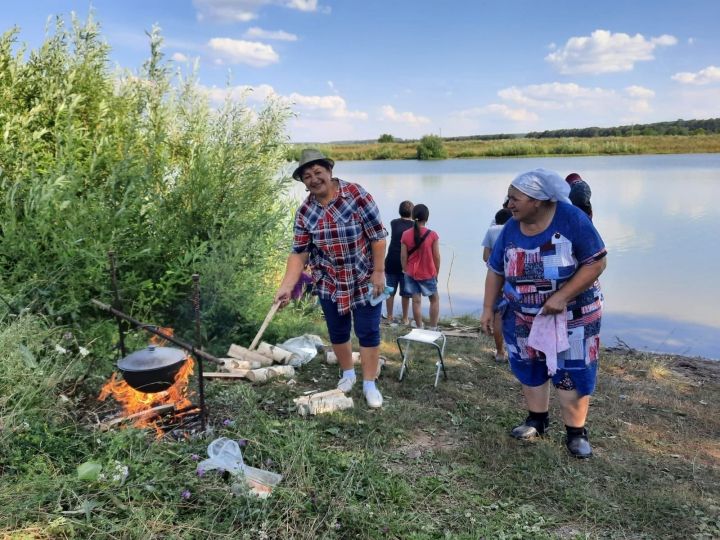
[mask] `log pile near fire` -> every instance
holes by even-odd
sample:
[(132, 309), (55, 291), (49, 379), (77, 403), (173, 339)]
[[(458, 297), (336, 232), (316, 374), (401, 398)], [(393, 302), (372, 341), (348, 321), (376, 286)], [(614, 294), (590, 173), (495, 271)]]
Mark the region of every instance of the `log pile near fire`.
[(256, 383), (266, 382), (271, 379), (279, 377), (292, 378), (295, 374), (294, 368), (287, 364), (295, 358), (293, 353), (282, 348), (261, 341), (256, 351), (235, 344), (231, 345), (227, 353), (227, 357), (221, 359), (224, 371), (203, 373), (205, 378), (244, 379)]

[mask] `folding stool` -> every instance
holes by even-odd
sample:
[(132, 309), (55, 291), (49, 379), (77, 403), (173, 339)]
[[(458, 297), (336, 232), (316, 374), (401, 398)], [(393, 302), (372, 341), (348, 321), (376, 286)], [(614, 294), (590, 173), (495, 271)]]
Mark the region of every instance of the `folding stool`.
[[(401, 382), (407, 369), (409, 372), (409, 367), (408, 363), (411, 346), (412, 343), (431, 345), (436, 349), (439, 359), (436, 363), (437, 367), (434, 386), (437, 387), (441, 369), (446, 380), (447, 376), (444, 363), (444, 353), (446, 342), (446, 336), (441, 332), (422, 329), (413, 329), (406, 335), (400, 336), (396, 339), (402, 358), (402, 363), (399, 378)], [(403, 342), (406, 348), (403, 351)]]

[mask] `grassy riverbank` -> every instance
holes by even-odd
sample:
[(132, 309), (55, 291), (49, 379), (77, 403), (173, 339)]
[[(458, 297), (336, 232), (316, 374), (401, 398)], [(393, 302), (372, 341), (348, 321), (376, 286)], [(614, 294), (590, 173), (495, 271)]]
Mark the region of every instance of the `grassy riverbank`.
[[(338, 371), (316, 359), (298, 372), (295, 386), (276, 381), (260, 386), (212, 380), (206, 386), (214, 435), (248, 440), (244, 452), (247, 464), (283, 473), (285, 479), (265, 502), (232, 490), (232, 479), (213, 473), (197, 477), (195, 455), (204, 456), (209, 440), (155, 441), (152, 433), (134, 430), (98, 432), (96, 413), (107, 406), (94, 400), (104, 375), (93, 371), (72, 382), (48, 384), (53, 366), (39, 362), (47, 377), (27, 387), (52, 397), (41, 411), (25, 410), (20, 401), (0, 421), (0, 534), (12, 539), (41, 538), (392, 538), (396, 539), (467, 538), (681, 538), (708, 539), (720, 537), (720, 464), (718, 400), (720, 393), (720, 363), (637, 353), (629, 350), (604, 350), (598, 391), (592, 402), (589, 425), (596, 456), (588, 461), (573, 460), (565, 451), (556, 402), (551, 406), (552, 434), (536, 442), (520, 443), (507, 436), (507, 429), (524, 417), (519, 387), (505, 365), (493, 362), (490, 340), (484, 337), (450, 337), (446, 356), (449, 378), (433, 390), (434, 362), (431, 356), (419, 355), (406, 381), (398, 383), (399, 359), (394, 340), (399, 330), (383, 327), (382, 353), (389, 359), (380, 381), (386, 401), (382, 411), (367, 410), (359, 388), (353, 391), (354, 409), (304, 420), (292, 410), (292, 399), (307, 390), (333, 387)], [(130, 473), (121, 486), (109, 479), (86, 483), (77, 479), (76, 466), (89, 459), (110, 466), (119, 461)], [(4, 351), (17, 351), (21, 320), (0, 335)]]
[[(618, 137), (570, 138), (481, 140), (443, 141), (449, 158), (465, 158), (576, 155), (608, 155), (714, 153), (720, 152), (720, 134), (710, 135), (676, 136), (640, 136)], [(335, 160), (374, 160), (397, 159), (416, 159), (418, 142), (412, 142), (315, 145)], [(292, 154), (300, 154), (300, 146), (293, 148)]]

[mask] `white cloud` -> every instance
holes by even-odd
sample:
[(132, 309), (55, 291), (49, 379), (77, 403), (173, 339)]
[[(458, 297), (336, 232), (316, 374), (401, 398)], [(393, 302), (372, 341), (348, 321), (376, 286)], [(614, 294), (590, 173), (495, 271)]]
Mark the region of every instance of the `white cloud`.
[(577, 107), (583, 107), (614, 96), (615, 91), (598, 88), (589, 88), (580, 86), (575, 83), (564, 83), (553, 82), (519, 88), (514, 86), (498, 91), (498, 95), (503, 99), (525, 107), (546, 110), (571, 109)]
[(381, 106), (381, 120), (385, 120), (398, 123), (407, 124), (413, 126), (427, 124), (431, 121), (429, 118), (417, 115), (411, 112), (398, 112), (390, 105)]
[(303, 110), (316, 112), (332, 118), (344, 119), (367, 120), (368, 116), (367, 113), (360, 111), (348, 111), (346, 102), (342, 97), (337, 95), (319, 96), (308, 96), (296, 93), (292, 93), (288, 97), (291, 103)]
[(234, 64), (241, 63), (257, 67), (261, 67), (279, 62), (279, 57), (271, 46), (258, 42), (253, 42), (228, 38), (212, 38), (207, 44), (212, 50), (221, 55), (222, 59)]
[(297, 35), (280, 30), (274, 31), (265, 30), (258, 27), (251, 27), (245, 32), (244, 37), (248, 39), (262, 39), (284, 41), (297, 41)]
[(649, 99), (655, 96), (655, 92), (653, 90), (643, 87), (635, 85), (631, 85), (633, 86), (626, 87), (625, 91), (627, 95), (633, 98), (644, 99)]
[(664, 103), (658, 104), (658, 108), (662, 105), (664, 119), (671, 118), (696, 118), (696, 119), (720, 117), (720, 87), (719, 85), (705, 87), (693, 86), (682, 86), (672, 91), (667, 95)]
[(483, 107), (477, 107), (459, 111), (455, 115), (461, 117), (471, 117), (492, 116), (517, 122), (534, 122), (538, 120), (539, 116), (533, 112), (523, 108), (513, 108), (503, 104), (491, 104)]
[(672, 76), (672, 79), (683, 84), (702, 85), (708, 84), (720, 81), (720, 68), (712, 65), (695, 73), (689, 72), (681, 72)]
[(692, 37), (691, 37), (687, 39), (688, 46), (689, 45), (694, 45), (695, 41), (696, 40)]
[(265, 84), (255, 86), (245, 85), (224, 88), (212, 87), (206, 87), (202, 88), (212, 102), (221, 103), (226, 99), (244, 102), (254, 102), (259, 103), (271, 98), (285, 101), (292, 108), (306, 119), (319, 118), (335, 120), (367, 120), (368, 116), (366, 112), (348, 110), (346, 101), (339, 95), (317, 96), (309, 96), (295, 93), (285, 96), (277, 93), (272, 86)]
[(260, 10), (264, 7), (270, 5), (276, 5), (305, 12), (328, 11), (328, 9), (319, 7), (317, 0), (192, 0), (197, 12), (197, 19), (201, 21), (208, 20), (230, 23), (247, 22), (256, 19)]
[(623, 33), (612, 33), (606, 30), (597, 29), (588, 37), (571, 37), (564, 46), (546, 56), (545, 60), (552, 64), (562, 74), (586, 73), (595, 74), (617, 72), (632, 71), (636, 62), (654, 60), (653, 52), (657, 47), (676, 45), (677, 39), (673, 36), (667, 35), (646, 39), (641, 33), (633, 36)]
[(187, 62), (189, 58), (185, 55), (179, 52), (175, 52), (171, 57), (172, 60), (178, 62)]
[(214, 87), (200, 87), (208, 96), (211, 101), (215, 103), (221, 103), (227, 99), (242, 102), (242, 101), (263, 102), (270, 98), (276, 98), (280, 97), (270, 85), (262, 84), (257, 86), (243, 85), (222, 88)]
[(300, 11), (311, 12), (318, 10), (318, 5), (317, 0), (289, 0), (282, 3), (290, 8), (300, 10)]

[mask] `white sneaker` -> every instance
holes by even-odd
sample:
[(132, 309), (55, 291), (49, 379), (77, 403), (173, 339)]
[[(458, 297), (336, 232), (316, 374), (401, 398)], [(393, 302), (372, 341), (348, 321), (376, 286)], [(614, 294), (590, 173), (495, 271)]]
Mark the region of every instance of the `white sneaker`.
[(350, 392), (354, 385), (356, 381), (356, 377), (342, 377), (339, 381), (337, 385), (337, 389), (341, 390), (342, 392), (346, 393)]
[(364, 393), (365, 397), (367, 403), (370, 408), (380, 408), (383, 403), (383, 398), (380, 392), (377, 388), (373, 388), (365, 391)]

